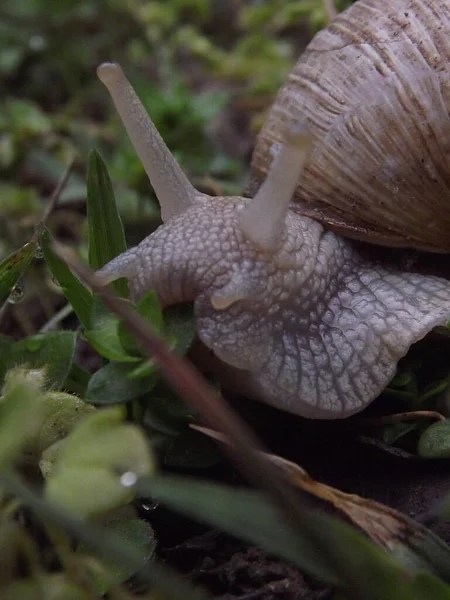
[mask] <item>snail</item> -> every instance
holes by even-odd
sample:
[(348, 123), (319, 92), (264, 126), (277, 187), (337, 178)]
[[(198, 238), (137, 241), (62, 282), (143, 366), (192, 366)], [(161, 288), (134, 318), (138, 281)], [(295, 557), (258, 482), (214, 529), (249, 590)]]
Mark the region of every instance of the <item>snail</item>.
[(161, 204), (163, 225), (143, 241), (98, 270), (105, 283), (126, 276), (134, 300), (153, 288), (163, 306), (193, 301), (198, 336), (214, 354), (244, 394), (305, 418), (340, 419), (361, 411), (380, 394), (394, 376), (398, 362), (413, 343), (450, 318), (450, 281), (385, 265), (361, 252), (359, 239), (380, 246), (401, 246), (437, 252), (450, 252), (450, 0), (359, 0), (314, 37), (279, 93), (258, 138), (251, 165), (249, 197), (210, 197), (194, 189), (161, 138), (119, 66), (109, 62), (98, 67), (98, 75), (109, 91)]

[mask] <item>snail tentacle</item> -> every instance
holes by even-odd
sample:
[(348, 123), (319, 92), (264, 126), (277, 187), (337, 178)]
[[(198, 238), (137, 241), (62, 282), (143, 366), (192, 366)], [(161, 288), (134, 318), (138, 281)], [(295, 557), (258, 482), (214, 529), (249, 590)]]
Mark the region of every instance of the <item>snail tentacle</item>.
[(104, 63), (97, 68), (98, 77), (107, 88), (147, 174), (161, 205), (162, 218), (165, 221), (182, 212), (195, 202), (197, 198), (203, 196), (192, 185), (167, 147), (128, 80), (119, 65), (115, 63)]
[(285, 140), (269, 171), (267, 178), (253, 199), (242, 211), (240, 217), (240, 225), (245, 236), (261, 249), (270, 251), (276, 249), (280, 242), (285, 228), (285, 218), (293, 195), (312, 147), (312, 137), (304, 124), (300, 124), (285, 132)]

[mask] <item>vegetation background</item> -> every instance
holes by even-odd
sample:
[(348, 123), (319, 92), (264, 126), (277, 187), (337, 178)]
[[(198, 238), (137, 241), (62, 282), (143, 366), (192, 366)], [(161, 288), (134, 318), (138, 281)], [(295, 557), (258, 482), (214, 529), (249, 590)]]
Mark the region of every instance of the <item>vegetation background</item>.
[[(431, 339), (432, 352), (413, 353), (384, 395), (396, 417), (384, 419), (384, 403), (371, 423), (316, 424), (249, 403), (238, 409), (274, 451), (297, 462), (262, 456), (266, 494), (247, 489), (238, 471), (225, 462), (214, 441), (189, 426), (196, 422), (195, 399), (183, 404), (163, 382), (154, 362), (140, 349), (120, 319), (74, 277), (52, 251), (52, 236), (74, 246), (93, 269), (100, 258), (137, 243), (160, 223), (159, 209), (143, 170), (95, 70), (99, 64), (113, 59), (121, 64), (165, 140), (196, 187), (212, 194), (238, 195), (244, 188), (254, 140), (279, 87), (313, 34), (328, 22), (323, 0), (2, 0), (0, 7), (0, 479), (0, 596), (6, 600), (118, 598), (199, 600), (209, 598), (253, 600), (343, 598), (418, 600), (450, 598), (448, 503), (433, 504), (437, 497), (444, 498), (449, 484), (450, 426), (442, 408), (448, 401), (448, 335)], [(150, 323), (180, 356), (186, 353), (194, 337), (190, 313), (161, 311), (151, 291), (136, 307), (143, 325)], [(279, 506), (276, 481), (270, 474), (274, 461), (297, 490), (292, 506), (290, 488)], [(54, 210), (43, 220), (49, 200), (68, 165), (74, 164)], [(344, 514), (351, 525), (311, 509), (305, 491), (330, 512)], [(208, 590), (204, 593), (169, 570), (175, 567)], [(240, 458), (254, 470), (257, 462), (246, 449)], [(103, 219), (109, 224), (111, 239), (98, 234)], [(299, 464), (305, 465), (325, 485), (310, 478)], [(351, 4), (351, 0), (335, 0), (338, 11)]]

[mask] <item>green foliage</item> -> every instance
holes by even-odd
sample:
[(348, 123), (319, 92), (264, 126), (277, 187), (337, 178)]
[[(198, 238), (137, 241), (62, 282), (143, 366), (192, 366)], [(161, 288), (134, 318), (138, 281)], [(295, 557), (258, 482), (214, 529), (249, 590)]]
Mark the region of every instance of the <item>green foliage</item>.
[(71, 304), (81, 324), (85, 327), (89, 327), (90, 323), (90, 318), (93, 302), (92, 294), (89, 291), (70, 270), (65, 263), (54, 250), (52, 237), (49, 231), (43, 226), (39, 239), (44, 258), (49, 269), (55, 279), (58, 283), (67, 299)]
[[(383, 395), (394, 398), (401, 401), (405, 406), (406, 412), (428, 410), (435, 411), (439, 409), (439, 403), (449, 384), (449, 378), (439, 379), (431, 382), (422, 387), (415, 373), (409, 369), (398, 373), (387, 388), (384, 390)], [(402, 439), (409, 435), (414, 435), (416, 439), (425, 431), (429, 424), (424, 419), (411, 422), (402, 422), (390, 424), (383, 427), (381, 435), (383, 441), (389, 445), (401, 443)]]
[(0, 438), (0, 466), (4, 469), (17, 459), (20, 452), (25, 449), (29, 449), (36, 439), (45, 417), (45, 399), (42, 391), (45, 379), (45, 372), (38, 370), (28, 370), (17, 368), (8, 372), (0, 399), (0, 421), (2, 434)]
[(0, 351), (0, 383), (8, 370), (15, 365), (26, 365), (32, 368), (46, 367), (46, 380), (48, 385), (57, 389), (61, 389), (68, 374), (74, 358), (76, 339), (76, 333), (69, 331), (61, 331), (38, 334), (16, 342), (4, 340), (4, 344)]
[[(0, 86), (8, 91), (0, 100), (0, 278), (0, 304), (20, 300), (21, 281), (37, 273), (43, 305), (49, 291), (73, 309), (82, 329), (54, 331), (26, 333), (16, 338), (0, 335), (0, 553), (2, 598), (90, 598), (131, 596), (123, 583), (134, 576), (168, 597), (196, 600), (207, 598), (160, 565), (155, 558), (156, 539), (151, 526), (138, 517), (131, 503), (138, 494), (266, 549), (352, 597), (438, 600), (450, 597), (448, 548), (431, 532), (415, 524), (416, 535), (392, 543), (391, 555), (375, 546), (348, 525), (305, 507), (308, 528), (296, 530), (270, 501), (260, 493), (166, 474), (167, 469), (206, 469), (220, 460), (216, 443), (188, 426), (196, 416), (163, 385), (156, 362), (145, 355), (124, 323), (105, 308), (96, 296), (74, 275), (54, 249), (52, 233), (67, 228), (63, 241), (75, 242), (94, 270), (127, 249), (122, 219), (133, 244), (159, 224), (144, 171), (103, 90), (94, 77), (97, 61), (114, 58), (123, 64), (162, 135), (194, 183), (236, 193), (241, 190), (244, 167), (212, 141), (216, 122), (235, 109), (235, 93), (242, 105), (256, 107), (242, 121), (255, 127), (295, 60), (298, 45), (326, 22), (322, 0), (278, 0), (237, 3), (222, 21), (219, 4), (209, 0), (183, 0), (144, 2), (49, 0), (4, 1), (0, 9)], [(192, 306), (172, 307), (163, 311), (151, 290), (133, 306), (139, 316), (178, 354), (187, 354), (196, 336)], [(384, 426), (383, 441), (393, 444), (413, 433), (419, 439), (418, 453), (425, 458), (448, 458), (450, 452), (448, 420), (431, 425), (425, 421)], [(406, 410), (435, 410), (449, 380), (444, 377), (423, 385), (413, 370), (400, 373), (385, 393), (403, 402)], [(76, 155), (75, 167), (48, 223), (41, 223), (44, 204), (70, 157)], [(51, 547), (42, 552), (42, 541), (21, 524), (22, 502), (33, 515)], [(101, 365), (88, 370), (78, 357), (81, 340)], [(111, 285), (129, 306), (127, 283), (120, 281)], [(437, 512), (442, 519), (450, 512), (444, 501)], [(87, 220), (80, 208), (87, 197)], [(105, 163), (111, 166), (114, 190)], [(341, 10), (349, 1), (335, 2)], [(87, 187), (83, 178), (87, 161)], [(157, 460), (162, 473), (154, 473)]]
[(133, 490), (121, 481), (128, 471), (133, 476), (150, 473), (153, 469), (153, 461), (148, 443), (142, 432), (135, 425), (124, 423), (124, 412), (118, 408), (111, 408), (91, 413), (83, 417), (78, 425), (56, 449), (57, 456), (53, 463), (53, 469), (47, 473), (45, 495), (50, 501), (63, 507), (73, 513), (84, 517), (101, 514), (130, 502), (133, 497)]
[[(126, 543), (131, 543), (137, 551), (141, 553), (142, 559), (141, 567), (144, 567), (147, 562), (152, 559), (156, 548), (156, 540), (153, 530), (149, 524), (140, 519), (133, 517), (115, 517), (104, 522), (104, 526), (111, 532)], [(99, 557), (107, 568), (104, 570), (99, 570), (95, 572), (94, 579), (95, 588), (99, 593), (104, 594), (115, 585), (119, 584), (126, 581), (136, 573), (136, 566), (131, 567), (126, 561), (112, 561), (100, 553)], [(79, 544), (77, 551), (85, 554), (89, 552), (84, 544)]]
[[(93, 150), (90, 154), (87, 177), (88, 184), (87, 207), (87, 213), (89, 249), (89, 264), (95, 271), (127, 249), (122, 222), (118, 212), (110, 179), (105, 165), (99, 153)], [(116, 282), (113, 286), (120, 295), (127, 296), (127, 285), (123, 282)]]
[(439, 421), (428, 427), (421, 435), (418, 446), (418, 451), (421, 456), (428, 458), (450, 458), (450, 420), (443, 421)]

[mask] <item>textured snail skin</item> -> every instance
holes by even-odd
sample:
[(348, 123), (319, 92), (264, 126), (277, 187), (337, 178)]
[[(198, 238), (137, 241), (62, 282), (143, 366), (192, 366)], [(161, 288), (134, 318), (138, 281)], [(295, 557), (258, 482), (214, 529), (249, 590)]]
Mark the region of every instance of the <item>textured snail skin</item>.
[[(313, 40), (271, 110), (255, 150), (251, 180), (252, 198), (210, 198), (193, 189), (163, 142), (118, 65), (102, 64), (97, 73), (108, 89), (160, 201), (164, 224), (136, 247), (122, 254), (99, 271), (105, 283), (127, 276), (134, 300), (153, 288), (164, 306), (194, 301), (198, 335), (226, 367), (242, 392), (291, 412), (311, 418), (343, 418), (362, 410), (386, 387), (410, 345), (450, 318), (450, 280), (389, 269), (360, 255), (355, 243), (338, 232), (389, 245), (403, 245), (450, 252), (450, 120), (449, 49), (450, 0), (359, 0)], [(304, 119), (313, 144), (306, 142)], [(286, 125), (295, 133), (286, 136)]]
[[(241, 233), (237, 216), (247, 200), (232, 198), (202, 200), (165, 224), (135, 247), (106, 265), (99, 273), (107, 278), (128, 277), (133, 297), (137, 299), (152, 287), (164, 306), (184, 301), (194, 301), (198, 335), (219, 359), (233, 367), (241, 389), (255, 397), (290, 412), (313, 418), (343, 418), (360, 411), (383, 390), (395, 373), (397, 361), (405, 354), (412, 343), (421, 338), (434, 326), (445, 323), (450, 316), (450, 281), (409, 273), (393, 272), (363, 260), (349, 241), (325, 229), (318, 223), (289, 210), (282, 245), (271, 255), (257, 250)], [(227, 307), (215, 309), (213, 305), (224, 306), (227, 298), (235, 301)]]

